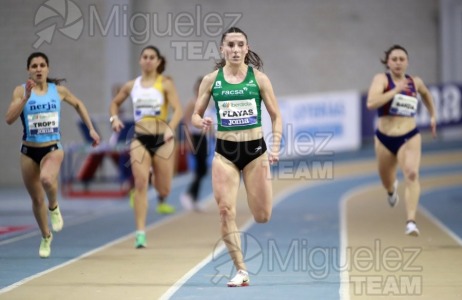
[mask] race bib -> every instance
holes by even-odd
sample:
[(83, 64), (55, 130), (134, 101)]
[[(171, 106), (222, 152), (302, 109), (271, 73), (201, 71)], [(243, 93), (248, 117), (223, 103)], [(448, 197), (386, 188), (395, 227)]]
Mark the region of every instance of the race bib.
[(151, 116), (159, 116), (161, 113), (161, 104), (159, 99), (138, 99), (135, 103), (134, 107), (135, 113), (136, 118), (141, 118)]
[(27, 116), (28, 125), (29, 131), (29, 135), (33, 136), (34, 135), (48, 134), (59, 133), (59, 112), (45, 112), (43, 113), (31, 114)]
[(250, 99), (246, 100), (240, 100), (226, 101), (220, 102), (219, 108), (219, 112), (221, 120), (221, 126), (225, 127), (244, 126), (252, 125), (257, 124), (258, 120), (258, 112), (256, 103), (255, 99)]
[(417, 98), (405, 95), (400, 94), (396, 94), (393, 99), (392, 102), (390, 109), (390, 114), (392, 115), (405, 116), (413, 116), (415, 115), (417, 110), (418, 102)]

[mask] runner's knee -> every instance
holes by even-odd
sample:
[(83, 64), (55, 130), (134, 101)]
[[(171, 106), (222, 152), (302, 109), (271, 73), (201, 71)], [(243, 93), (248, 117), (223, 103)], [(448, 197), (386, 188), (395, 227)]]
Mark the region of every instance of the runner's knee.
[(135, 178), (134, 183), (134, 185), (135, 189), (140, 190), (141, 190), (145, 189), (148, 185), (148, 179), (146, 178)]
[(45, 202), (45, 198), (42, 196), (34, 196), (32, 197), (31, 198), (33, 207), (41, 207)]
[(40, 177), (40, 181), (44, 189), (47, 190), (51, 189), (54, 186), (55, 182), (54, 178), (48, 174), (41, 174)]
[(235, 219), (235, 211), (231, 206), (227, 205), (219, 205), (219, 212), (220, 218), (222, 222), (227, 222)]
[(271, 212), (261, 211), (260, 211), (254, 214), (254, 220), (258, 223), (266, 223), (270, 220), (271, 216)]
[(411, 181), (412, 182), (416, 181), (418, 178), (418, 171), (416, 169), (412, 168), (408, 168), (404, 170), (404, 174), (407, 180)]

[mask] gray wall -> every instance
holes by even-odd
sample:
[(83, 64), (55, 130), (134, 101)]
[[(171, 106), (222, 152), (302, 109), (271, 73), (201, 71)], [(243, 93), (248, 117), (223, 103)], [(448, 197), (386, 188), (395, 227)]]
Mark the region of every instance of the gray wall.
[(453, 81), (462, 82), (462, 1), (458, 0), (441, 0), (440, 11), (440, 47), (441, 51), (440, 58), (442, 68), (441, 79), (444, 82)]
[[(0, 89), (3, 96), (0, 109), (6, 113), (14, 87), (27, 79), (26, 58), (32, 52), (38, 50), (47, 53), (50, 58), (51, 76), (66, 77), (69, 89), (83, 100), (92, 113), (102, 115), (106, 118), (113, 85), (127, 81), (139, 73), (138, 58), (141, 48), (149, 43), (158, 46), (168, 61), (166, 73), (174, 78), (183, 104), (191, 97), (193, 82), (197, 77), (213, 70), (214, 53), (208, 52), (219, 47), (220, 35), (204, 32), (203, 19), (208, 16), (209, 22), (223, 20), (223, 25), (207, 28), (217, 30), (227, 26), (239, 15), (238, 25), (248, 34), (250, 47), (262, 57), (265, 63), (264, 70), (270, 77), (277, 95), (284, 95), (355, 89), (366, 90), (373, 75), (383, 70), (379, 60), (386, 49), (396, 42), (406, 47), (410, 55), (410, 73), (420, 75), (428, 84), (441, 81), (438, 64), (441, 60), (439, 48), (440, 39), (439, 0), (315, 0), (193, 1), (168, 0), (161, 1), (131, 0), (105, 1), (89, 0), (75, 1), (82, 14), (83, 28), (78, 39), (56, 30), (50, 44), (44, 43), (36, 49), (37, 33), (55, 23), (58, 30), (69, 26), (58, 14), (34, 26), (34, 19), (49, 2), (3, 0), (0, 12), (0, 37), (2, 41), (0, 52), (2, 59)], [(0, 124), (1, 167), (0, 186), (9, 186), (22, 184), (19, 169), (20, 121), (9, 127), (3, 120)], [(63, 111), (63, 143), (79, 142), (82, 138), (75, 127), (77, 115), (68, 105)], [(195, 26), (190, 34), (184, 34), (190, 27), (174, 28), (181, 22), (191, 20)], [(103, 122), (98, 124), (108, 139), (108, 124)], [(189, 47), (179, 52), (179, 44)], [(172, 33), (161, 36), (170, 27)], [(101, 26), (94, 22), (99, 18)]]

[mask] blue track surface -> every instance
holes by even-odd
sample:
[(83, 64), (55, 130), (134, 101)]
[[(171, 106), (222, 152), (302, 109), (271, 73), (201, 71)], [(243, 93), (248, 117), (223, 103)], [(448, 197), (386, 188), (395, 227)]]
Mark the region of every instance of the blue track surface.
[[(219, 299), (230, 299), (251, 297), (253, 299), (339, 299), (340, 279), (340, 249), (339, 202), (344, 194), (358, 186), (366, 184), (380, 184), (376, 173), (370, 173), (298, 189), (292, 193), (274, 208), (271, 222), (264, 225), (252, 225), (242, 236), (243, 249), (248, 266), (251, 277), (252, 289), (232, 289), (230, 292), (225, 283), (233, 273), (232, 266), (226, 253), (216, 256), (220, 259), (213, 259), (188, 280), (181, 289), (176, 292), (171, 299)], [(462, 187), (448, 189), (453, 192), (447, 193), (447, 201), (457, 201), (457, 205), (444, 207), (446, 203), (437, 203), (427, 208), (436, 216), (441, 216), (441, 221), (454, 227), (453, 232), (462, 233), (462, 224), (458, 221), (462, 213)], [(421, 178), (462, 172), (462, 163), (446, 167), (421, 168)], [(424, 195), (426, 200), (433, 193)]]
[[(271, 222), (263, 225), (249, 223), (242, 235), (244, 256), (251, 275), (251, 288), (226, 288), (226, 282), (234, 273), (228, 254), (221, 248), (180, 287), (172, 295), (170, 299), (339, 299), (340, 278), (339, 273), (340, 232), (339, 215), (339, 202), (344, 194), (358, 186), (366, 184), (380, 184), (376, 172), (330, 181), (320, 181), (313, 185), (299, 187), (284, 195), (274, 208)], [(37, 259), (39, 234), (36, 226), (28, 230), (0, 236), (0, 290), (26, 278), (60, 265), (114, 241), (133, 233), (133, 213), (126, 201), (109, 201), (68, 200), (60, 202), (66, 224), (62, 233), (57, 233), (53, 245), (53, 254), (48, 260)], [(462, 185), (435, 189), (422, 194), (420, 204), (442, 223), (461, 238), (462, 234)], [(22, 190), (0, 193), (0, 226), (13, 225), (35, 225), (27, 194)], [(456, 162), (450, 166), (421, 168), (421, 178), (462, 172), (462, 162)], [(178, 199), (189, 179), (176, 178), (169, 202), (180, 208)], [(373, 157), (373, 151), (369, 148), (354, 154), (343, 154), (335, 157), (336, 163), (353, 159)], [(154, 224), (170, 217), (155, 215), (152, 204), (147, 223)], [(206, 178), (201, 194), (203, 198), (211, 193), (210, 175)], [(460, 149), (461, 143), (448, 145), (445, 149)], [(438, 147), (432, 146), (427, 151), (439, 151)], [(151, 198), (155, 198), (154, 192), (150, 192)]]

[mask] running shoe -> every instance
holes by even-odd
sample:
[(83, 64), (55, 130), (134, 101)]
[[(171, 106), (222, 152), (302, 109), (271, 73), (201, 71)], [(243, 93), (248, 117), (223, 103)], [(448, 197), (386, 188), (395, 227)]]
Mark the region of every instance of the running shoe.
[(63, 219), (58, 205), (54, 210), (50, 210), (50, 218), (53, 231), (58, 232), (62, 230), (63, 226)]
[(230, 280), (227, 284), (228, 287), (240, 287), (249, 286), (250, 280), (248, 274), (248, 272), (244, 270), (239, 270), (232, 280)]
[(139, 249), (142, 248), (146, 248), (147, 245), (146, 240), (146, 236), (144, 232), (138, 232), (136, 233), (135, 248)]
[(51, 231), (49, 237), (45, 238), (42, 237), (39, 250), (39, 256), (42, 258), (47, 258), (50, 256), (51, 252), (51, 244), (53, 237)]
[(391, 207), (395, 207), (398, 203), (399, 202), (398, 187), (398, 180), (395, 180), (394, 184), (393, 185), (393, 189), (394, 189), (392, 194), (390, 195), (388, 195), (388, 202)]
[(418, 237), (420, 233), (416, 225), (415, 221), (408, 221), (406, 225), (406, 227), (405, 234), (410, 236), (417, 237)]
[(196, 213), (197, 212), (201, 213), (206, 211), (205, 207), (201, 205), (198, 201), (195, 201), (193, 204), (193, 209)]
[(194, 207), (194, 203), (193, 199), (190, 194), (186, 193), (180, 195), (180, 201), (182, 205), (185, 210), (192, 210)]
[(157, 213), (162, 214), (170, 214), (175, 213), (175, 207), (170, 205), (166, 203), (159, 203), (156, 209)]

